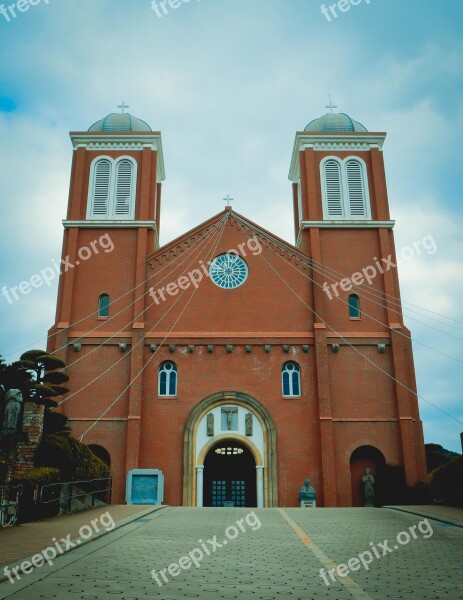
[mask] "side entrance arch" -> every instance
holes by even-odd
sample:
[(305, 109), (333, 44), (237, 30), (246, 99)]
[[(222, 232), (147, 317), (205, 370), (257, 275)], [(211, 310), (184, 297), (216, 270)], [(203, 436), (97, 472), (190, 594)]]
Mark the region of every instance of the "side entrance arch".
[(352, 454), (350, 461), (352, 496), (352, 506), (357, 507), (364, 506), (362, 479), (366, 468), (369, 468), (371, 473), (375, 479), (378, 472), (386, 463), (385, 457), (380, 450), (375, 447), (368, 445), (358, 447)]
[(185, 506), (278, 506), (277, 490), (276, 441), (275, 427), (271, 416), (262, 404), (247, 394), (236, 392), (220, 392), (204, 399), (191, 412), (186, 425), (184, 437), (184, 477), (183, 502)]

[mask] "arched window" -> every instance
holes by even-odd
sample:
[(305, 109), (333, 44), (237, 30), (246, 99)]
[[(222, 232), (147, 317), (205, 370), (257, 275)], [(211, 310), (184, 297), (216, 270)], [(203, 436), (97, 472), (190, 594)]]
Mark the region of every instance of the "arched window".
[(108, 294), (103, 294), (99, 296), (98, 307), (98, 317), (105, 318), (109, 317), (109, 313), (110, 297)]
[(360, 318), (361, 314), (360, 309), (360, 301), (358, 296), (352, 293), (349, 297), (348, 301), (349, 309), (349, 317), (352, 318)]
[(93, 161), (90, 172), (90, 178), (87, 217), (93, 219), (133, 219), (135, 214), (135, 201), (137, 166), (136, 161), (130, 157), (121, 157), (115, 160), (110, 157), (99, 157)]
[(366, 195), (365, 182), (362, 165), (358, 160), (353, 159), (346, 162), (346, 173), (348, 200), (348, 205), (349, 215), (354, 218), (363, 218), (367, 217)]
[(324, 164), (324, 176), (323, 180), (324, 184), (324, 190), (326, 214), (327, 217), (342, 217), (344, 213), (342, 189), (341, 166), (337, 160), (332, 159), (326, 161)]
[(159, 368), (158, 386), (158, 390), (159, 396), (177, 396), (177, 368), (174, 362), (168, 361), (161, 364)]
[(342, 160), (337, 157), (327, 157), (320, 163), (324, 218), (331, 219), (345, 219), (358, 220), (371, 218), (370, 203), (366, 171), (366, 166), (362, 159), (351, 157)]
[(133, 208), (134, 204), (133, 200), (134, 182), (133, 183), (134, 165), (129, 159), (122, 159), (117, 163), (116, 170), (114, 213), (116, 217), (128, 217), (132, 216)]
[(109, 206), (112, 166), (110, 160), (106, 159), (102, 159), (93, 164), (93, 185), (91, 191), (91, 195), (90, 216), (102, 218), (107, 217), (109, 212)]
[(300, 377), (300, 369), (298, 364), (294, 362), (288, 362), (283, 365), (282, 370), (282, 390), (283, 396), (300, 396), (301, 392)]

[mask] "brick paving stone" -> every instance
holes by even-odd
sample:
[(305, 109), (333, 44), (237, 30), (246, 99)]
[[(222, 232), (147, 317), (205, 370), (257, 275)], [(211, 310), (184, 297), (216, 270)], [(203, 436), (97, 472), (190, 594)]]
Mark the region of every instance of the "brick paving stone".
[[(321, 568), (343, 563), (387, 539), (392, 547), (397, 544), (397, 535), (422, 521), (423, 517), (387, 509), (321, 509), (167, 508), (146, 515), (58, 559), (52, 567), (42, 567), (13, 585), (7, 582), (0, 585), (0, 597), (15, 600), (36, 600), (50, 598), (144, 600), (151, 598), (163, 600), (323, 600), (368, 599), (377, 600), (463, 600), (463, 529), (432, 520), (432, 535), (426, 540), (416, 528), (417, 537), (383, 557), (372, 560), (368, 570), (362, 568), (350, 574), (347, 583), (341, 583), (341, 577), (327, 587), (319, 573)], [(203, 542), (211, 554), (204, 556), (199, 566), (164, 574), (169, 580), (160, 586), (151, 576), (152, 568), (158, 573), (196, 548), (203, 550)], [(213, 552), (210, 541), (214, 537), (222, 545)], [(258, 517), (261, 527), (250, 516), (253, 512)], [(231, 536), (237, 532), (236, 539), (228, 539), (226, 532)]]

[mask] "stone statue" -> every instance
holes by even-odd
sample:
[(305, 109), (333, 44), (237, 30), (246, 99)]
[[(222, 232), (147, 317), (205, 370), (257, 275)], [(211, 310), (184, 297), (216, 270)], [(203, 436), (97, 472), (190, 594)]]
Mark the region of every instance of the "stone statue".
[(310, 484), (310, 479), (308, 478), (304, 480), (304, 485), (300, 487), (299, 494), (299, 500), (302, 501), (306, 500), (310, 501), (314, 501), (316, 498), (316, 494), (315, 490)]
[(253, 416), (250, 412), (245, 415), (245, 432), (246, 436), (252, 436), (253, 434)]
[(6, 392), (5, 401), (6, 399), (6, 406), (4, 415), (2, 431), (6, 433), (15, 433), (18, 429), (21, 410), (21, 404), (23, 400), (22, 394), (19, 389), (11, 389)]
[(371, 474), (369, 468), (365, 468), (365, 473), (362, 477), (363, 490), (364, 494), (364, 507), (374, 507), (374, 489), (373, 487), (375, 482), (374, 478)]
[(207, 416), (207, 435), (210, 436), (214, 436), (214, 415), (213, 413), (209, 413)]
[(238, 409), (236, 408), (223, 408), (221, 412), (227, 415), (227, 426), (228, 430), (232, 430), (233, 420), (233, 415), (234, 413), (238, 413)]

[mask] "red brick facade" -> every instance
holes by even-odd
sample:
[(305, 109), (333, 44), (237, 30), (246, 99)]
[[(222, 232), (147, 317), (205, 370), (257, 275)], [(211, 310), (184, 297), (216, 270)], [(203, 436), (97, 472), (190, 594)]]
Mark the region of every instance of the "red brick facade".
[[(165, 504), (196, 504), (196, 435), (195, 408), (236, 404), (250, 411), (263, 430), (264, 503), (268, 506), (296, 506), (298, 489), (308, 474), (317, 492), (318, 506), (349, 506), (360, 503), (357, 487), (365, 464), (375, 470), (378, 450), (387, 462), (404, 465), (408, 484), (425, 477), (425, 462), (422, 430), (415, 394), (415, 383), (412, 350), (400, 312), (397, 269), (378, 274), (367, 288), (379, 294), (370, 300), (360, 292), (362, 313), (359, 319), (349, 318), (347, 291), (332, 299), (320, 288), (395, 254), (389, 214), (383, 160), (376, 138), (384, 134), (357, 133), (316, 135), (332, 145), (328, 151), (306, 141), (307, 134), (297, 134), (293, 169), (301, 180), (293, 182), (296, 248), (228, 209), (162, 248), (157, 248), (160, 219), (161, 178), (160, 144), (155, 145), (149, 132), (71, 134), (75, 147), (63, 252), (76, 267), (61, 275), (55, 324), (50, 331), (49, 351), (54, 351), (69, 365), (70, 393), (62, 406), (78, 438), (98, 419), (83, 441), (101, 446), (109, 453), (114, 481), (114, 502), (124, 502), (126, 474), (132, 468), (158, 468), (165, 474)], [(97, 156), (132, 156), (138, 164), (135, 219), (130, 223), (87, 219), (87, 202), (91, 161)], [(323, 216), (320, 162), (325, 156), (361, 157), (366, 164), (371, 211), (369, 222), (327, 223)], [(208, 260), (234, 249), (246, 262), (250, 273), (243, 285), (231, 290), (221, 289), (205, 274)], [(173, 398), (158, 395), (158, 368), (165, 361), (174, 361), (178, 371), (178, 392)], [(282, 396), (282, 365), (289, 360), (300, 365), (301, 397)], [(108, 232), (115, 247), (111, 252), (100, 251), (80, 262), (78, 251)], [(98, 297), (106, 292), (111, 298), (109, 318), (97, 317)], [(194, 269), (203, 272), (202, 280), (182, 291), (181, 279)], [(148, 293), (172, 283), (164, 292), (165, 301)], [(258, 241), (261, 253), (246, 245), (250, 237)], [(364, 447), (362, 458), (353, 460), (352, 453)]]

